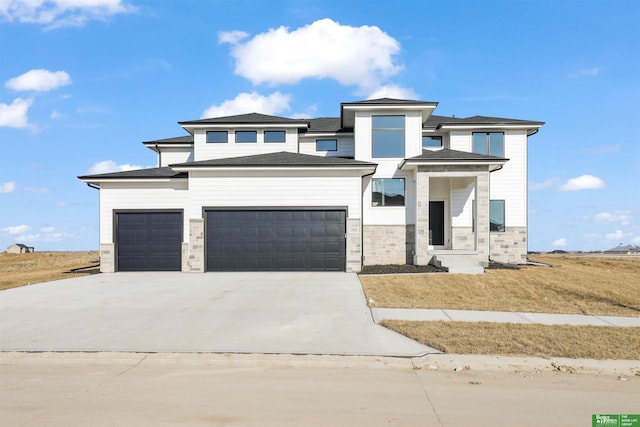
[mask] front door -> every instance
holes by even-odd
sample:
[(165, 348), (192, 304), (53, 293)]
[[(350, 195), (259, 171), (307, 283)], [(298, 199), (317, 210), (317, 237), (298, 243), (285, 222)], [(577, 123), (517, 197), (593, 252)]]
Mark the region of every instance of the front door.
[(444, 246), (445, 243), (444, 238), (445, 233), (444, 216), (444, 201), (429, 201), (429, 223), (430, 241), (430, 245), (435, 246)]

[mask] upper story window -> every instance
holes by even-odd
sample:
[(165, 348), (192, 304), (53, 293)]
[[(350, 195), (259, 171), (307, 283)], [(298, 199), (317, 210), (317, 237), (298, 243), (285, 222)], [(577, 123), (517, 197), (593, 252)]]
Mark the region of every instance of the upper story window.
[(264, 142), (267, 143), (282, 143), (286, 142), (286, 132), (281, 130), (273, 130), (269, 131), (264, 131)]
[(374, 178), (372, 181), (372, 206), (405, 206), (405, 178)]
[(207, 131), (206, 134), (206, 142), (209, 143), (227, 143), (228, 141), (228, 132), (226, 131)]
[(256, 143), (257, 141), (257, 131), (236, 131), (235, 133), (236, 143)]
[(500, 157), (504, 157), (504, 132), (473, 132), (473, 153), (486, 154)]
[(442, 136), (422, 136), (422, 147), (425, 148), (442, 147)]
[(316, 141), (316, 151), (337, 151), (338, 147), (338, 143), (336, 139), (319, 139), (317, 140)]
[(374, 115), (372, 118), (372, 158), (404, 158), (405, 154), (405, 116), (401, 115)]

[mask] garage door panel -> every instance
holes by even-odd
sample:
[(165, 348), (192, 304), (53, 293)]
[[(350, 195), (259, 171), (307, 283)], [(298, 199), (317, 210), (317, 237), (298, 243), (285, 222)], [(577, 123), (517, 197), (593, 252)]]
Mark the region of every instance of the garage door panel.
[(182, 212), (118, 212), (116, 216), (116, 239), (117, 267), (118, 271), (181, 271), (182, 241)]
[(260, 210), (220, 211), (212, 210), (206, 212), (206, 237), (207, 271), (320, 271), (324, 270), (345, 271), (345, 230), (346, 212), (338, 210), (334, 211), (302, 210)]

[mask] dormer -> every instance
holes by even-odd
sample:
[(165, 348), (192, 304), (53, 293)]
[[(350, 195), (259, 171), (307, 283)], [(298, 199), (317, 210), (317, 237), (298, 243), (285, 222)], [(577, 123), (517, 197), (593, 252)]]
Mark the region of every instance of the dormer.
[(380, 162), (387, 160), (395, 161), (406, 158), (420, 155), (422, 151), (422, 134), (423, 124), (427, 121), (438, 104), (434, 102), (418, 101), (384, 98), (378, 99), (346, 103), (341, 103), (341, 129), (353, 129), (355, 146), (355, 158), (359, 160)]
[(196, 120), (178, 123), (194, 137), (194, 161), (206, 160), (286, 151), (294, 153), (298, 151), (298, 134), (308, 129), (310, 123), (306, 120), (293, 119), (254, 113), (240, 115)]

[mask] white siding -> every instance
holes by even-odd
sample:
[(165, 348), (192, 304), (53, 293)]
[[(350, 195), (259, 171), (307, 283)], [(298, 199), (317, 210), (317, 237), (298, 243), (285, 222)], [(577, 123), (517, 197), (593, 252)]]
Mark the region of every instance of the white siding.
[(187, 149), (183, 148), (179, 149), (175, 148), (163, 148), (159, 157), (160, 159), (160, 167), (168, 166), (171, 164), (181, 163), (193, 161), (193, 149)]
[(188, 194), (187, 181), (177, 183), (160, 182), (138, 183), (102, 183), (100, 194), (100, 243), (113, 243), (113, 211), (129, 209), (184, 209), (184, 223), (183, 238), (186, 243), (189, 239), (188, 224), (187, 218)]
[[(354, 141), (352, 136), (346, 137), (320, 136), (316, 137), (304, 137), (300, 139), (299, 148), (299, 152), (303, 154), (325, 156), (350, 157), (354, 157)], [(338, 151), (316, 151), (316, 139), (338, 139)]]
[(288, 171), (284, 172), (246, 171), (193, 171), (190, 177), (190, 218), (202, 218), (202, 207), (288, 207), (318, 207), (327, 206), (336, 207), (347, 206), (349, 218), (360, 218), (360, 197), (361, 179), (357, 171), (330, 171)]
[(449, 143), (450, 149), (459, 151), (470, 152), (472, 151), (471, 136), (471, 131), (452, 131), (449, 138)]
[(522, 227), (527, 226), (527, 137), (524, 130), (505, 131), (505, 157), (510, 159), (501, 170), (491, 173), (490, 178), (490, 199), (495, 200), (505, 199), (505, 221), (507, 227)]
[[(257, 143), (235, 143), (235, 134), (233, 129), (228, 130), (228, 143), (206, 143), (206, 129), (196, 129), (194, 135), (195, 161), (253, 155), (263, 154), (286, 151), (289, 152), (297, 152), (298, 148), (298, 136), (297, 129), (286, 129), (285, 143), (264, 143), (264, 129), (252, 128), (243, 128), (237, 130), (257, 130)], [(285, 129), (271, 128), (269, 130), (285, 130)], [(224, 129), (210, 129), (213, 130), (226, 130)]]
[(455, 227), (472, 227), (472, 201), (474, 197), (475, 180), (473, 178), (463, 179), (453, 179), (451, 189), (451, 204), (452, 226)]

